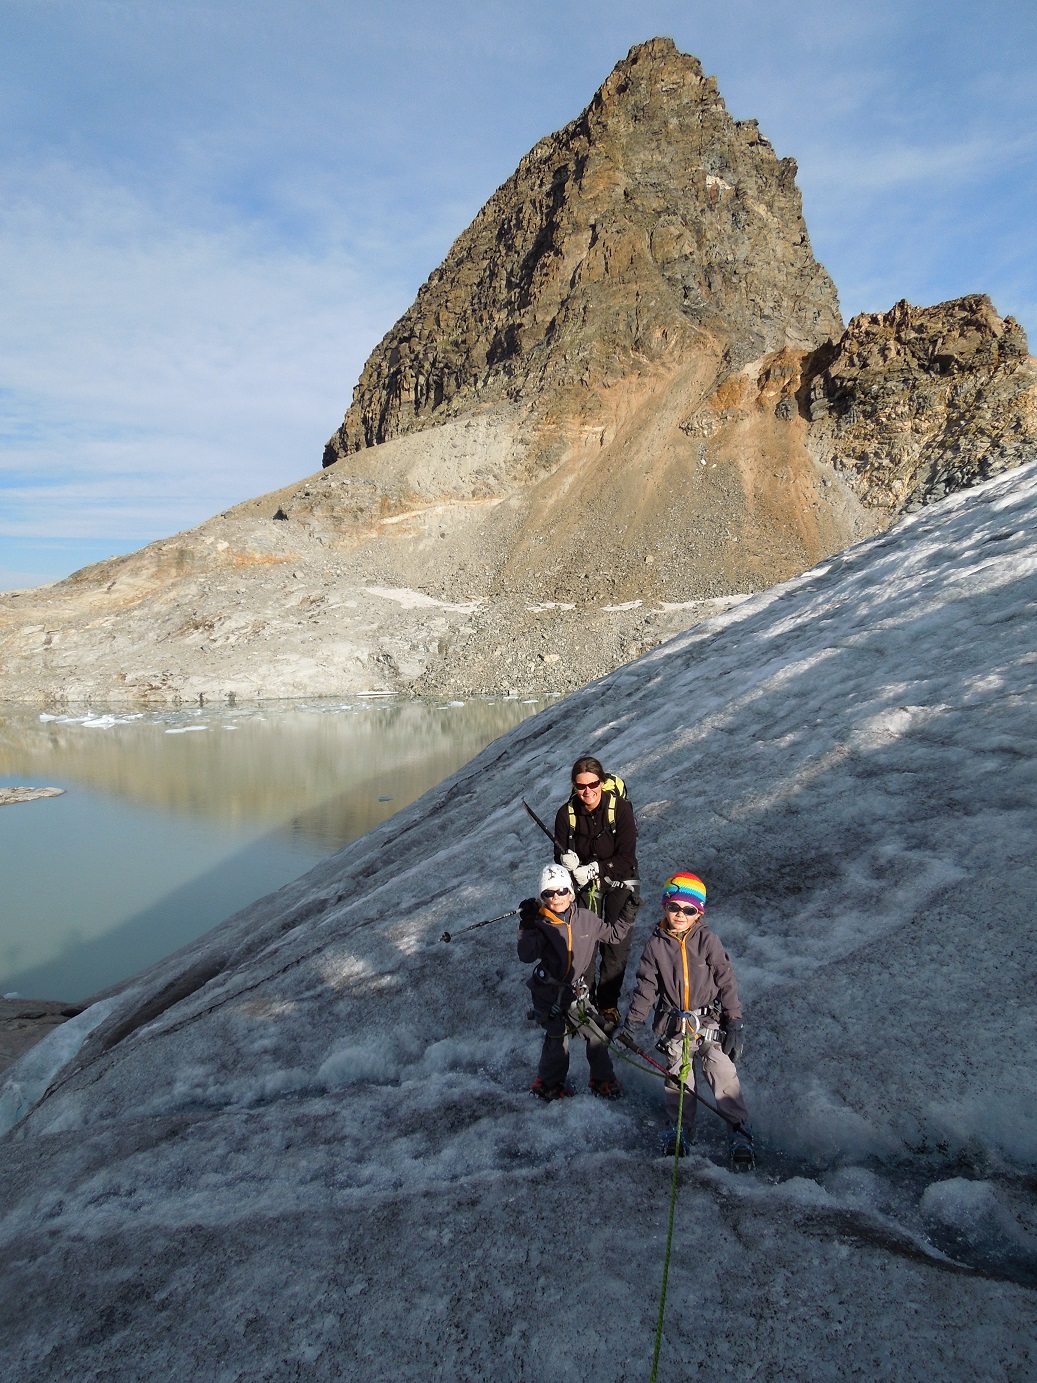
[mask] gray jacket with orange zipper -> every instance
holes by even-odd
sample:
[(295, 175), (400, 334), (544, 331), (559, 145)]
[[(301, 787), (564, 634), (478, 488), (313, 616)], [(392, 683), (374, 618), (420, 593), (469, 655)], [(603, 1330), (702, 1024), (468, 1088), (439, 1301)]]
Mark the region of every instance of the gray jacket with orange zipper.
[(682, 937), (678, 937), (661, 921), (646, 945), (638, 968), (635, 990), (626, 1019), (627, 1027), (641, 1027), (654, 1003), (655, 1007), (654, 1031), (664, 1037), (673, 1036), (679, 1029), (675, 1013), (705, 1009), (719, 996), (723, 1019), (741, 1018), (741, 1009), (733, 967), (721, 942), (703, 921), (699, 921)]
[(559, 916), (541, 903), (538, 916), (521, 925), (518, 934), (518, 956), (524, 963), (539, 962), (527, 983), (535, 1002), (547, 1007), (557, 1003), (568, 1005), (575, 997), (573, 985), (589, 968), (593, 959), (595, 945), (600, 941), (616, 944), (625, 937), (633, 922), (621, 919), (608, 924), (593, 912), (575, 905)]

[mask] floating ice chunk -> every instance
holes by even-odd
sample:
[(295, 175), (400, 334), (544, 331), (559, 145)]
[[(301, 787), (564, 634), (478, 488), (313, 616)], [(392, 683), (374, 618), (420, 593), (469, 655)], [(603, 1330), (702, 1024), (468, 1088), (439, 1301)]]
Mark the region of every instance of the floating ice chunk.
[(178, 734), (187, 733), (193, 731), (207, 731), (209, 726), (199, 725), (193, 725), (189, 726), (170, 728), (165, 731), (166, 734)]

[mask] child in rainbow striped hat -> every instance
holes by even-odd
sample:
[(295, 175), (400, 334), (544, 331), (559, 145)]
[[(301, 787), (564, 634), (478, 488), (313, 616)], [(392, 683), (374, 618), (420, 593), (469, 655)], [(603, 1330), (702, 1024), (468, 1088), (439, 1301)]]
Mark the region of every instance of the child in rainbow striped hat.
[(668, 877), (662, 891), (663, 916), (645, 947), (638, 969), (635, 990), (619, 1040), (629, 1045), (635, 1042), (634, 1030), (641, 1028), (654, 1004), (654, 1027), (670, 1073), (665, 1089), (666, 1110), (673, 1123), (665, 1152), (686, 1154), (694, 1125), (696, 1101), (684, 1101), (686, 1132), (677, 1125), (681, 1070), (687, 1036), (690, 1057), (709, 1085), (719, 1110), (729, 1123), (731, 1158), (737, 1169), (753, 1166), (753, 1148), (748, 1115), (735, 1065), (743, 1049), (743, 1020), (733, 966), (719, 939), (705, 923), (706, 886), (697, 875), (682, 870)]

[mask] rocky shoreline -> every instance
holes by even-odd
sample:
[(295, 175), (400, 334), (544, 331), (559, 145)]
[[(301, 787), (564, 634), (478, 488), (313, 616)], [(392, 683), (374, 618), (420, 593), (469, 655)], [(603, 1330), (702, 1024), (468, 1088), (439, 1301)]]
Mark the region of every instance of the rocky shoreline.
[(58, 1001), (0, 998), (0, 1072), (4, 1071), (34, 1045), (60, 1024), (82, 1012), (84, 1006), (66, 1004)]

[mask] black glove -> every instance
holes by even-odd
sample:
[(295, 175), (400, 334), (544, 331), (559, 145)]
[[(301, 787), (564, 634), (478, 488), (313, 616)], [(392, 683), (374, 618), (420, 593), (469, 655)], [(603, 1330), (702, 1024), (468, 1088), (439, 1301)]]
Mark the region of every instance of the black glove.
[(540, 904), (537, 898), (528, 898), (521, 901), (518, 908), (520, 923), (520, 927), (530, 927), (540, 915)]
[(744, 1027), (742, 1018), (729, 1019), (721, 1018), (722, 1051), (737, 1065), (741, 1058), (744, 1050)]

